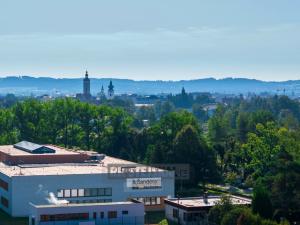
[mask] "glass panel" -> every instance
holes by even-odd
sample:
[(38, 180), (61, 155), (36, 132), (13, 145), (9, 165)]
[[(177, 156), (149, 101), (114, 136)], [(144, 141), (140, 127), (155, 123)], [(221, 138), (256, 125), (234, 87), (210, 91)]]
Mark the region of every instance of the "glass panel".
[(105, 194), (105, 189), (103, 188), (98, 188), (98, 196), (104, 196)]
[(147, 205), (150, 205), (151, 204), (150, 199), (151, 198), (147, 197), (145, 199), (145, 203), (143, 204)]
[(90, 191), (90, 196), (97, 196), (98, 192), (98, 189), (96, 188), (91, 188)]
[(156, 202), (159, 206), (161, 204), (161, 200), (160, 197), (157, 197)]
[(84, 196), (86, 197), (90, 197), (91, 195), (90, 189), (84, 189)]
[(117, 218), (117, 211), (109, 211), (108, 213), (108, 217), (109, 219), (116, 218)]
[(69, 189), (65, 189), (67, 190), (64, 190), (64, 197), (68, 198), (69, 196), (70, 198), (70, 194), (71, 194)]
[(63, 190), (61, 189), (60, 188), (57, 192), (57, 196), (58, 198), (62, 198), (63, 196)]
[(77, 197), (78, 196), (77, 193), (77, 189), (72, 189), (71, 192), (71, 196), (73, 197)]
[(112, 188), (105, 188), (105, 195), (107, 196), (111, 196), (112, 194)]
[(78, 197), (83, 197), (84, 195), (84, 189), (78, 189)]

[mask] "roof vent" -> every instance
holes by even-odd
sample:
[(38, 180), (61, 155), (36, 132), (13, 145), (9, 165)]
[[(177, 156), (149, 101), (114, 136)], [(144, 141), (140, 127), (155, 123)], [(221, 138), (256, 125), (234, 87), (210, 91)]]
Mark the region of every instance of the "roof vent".
[(20, 142), (13, 145), (13, 146), (18, 149), (32, 154), (40, 154), (49, 153), (53, 153), (57, 152), (55, 150), (45, 146), (41, 145), (26, 141), (22, 141)]

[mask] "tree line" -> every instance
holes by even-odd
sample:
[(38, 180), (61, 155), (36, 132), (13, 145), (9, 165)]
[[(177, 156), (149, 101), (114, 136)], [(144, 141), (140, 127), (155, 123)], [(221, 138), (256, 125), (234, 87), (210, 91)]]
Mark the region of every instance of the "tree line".
[[(202, 184), (203, 186), (208, 182), (225, 183), (244, 188), (254, 188), (256, 193), (260, 191), (259, 199), (264, 199), (262, 204), (271, 204), (263, 209), (257, 209), (256, 213), (267, 219), (290, 218), (299, 212), (300, 204), (300, 153), (300, 129), (299, 125), (300, 117), (300, 103), (285, 96), (275, 96), (267, 98), (255, 97), (248, 99), (237, 97), (225, 99), (223, 104), (219, 104), (213, 116), (204, 118), (198, 118), (195, 111), (188, 112), (180, 107), (176, 107), (172, 101), (182, 101), (182, 97), (178, 96), (165, 102), (157, 102), (154, 106), (143, 109), (133, 110), (132, 105), (118, 99), (102, 105), (94, 105), (69, 98), (57, 99), (45, 102), (32, 99), (17, 101), (11, 106), (0, 108), (0, 144), (11, 144), (24, 140), (40, 143), (49, 143), (63, 146), (69, 148), (78, 148), (88, 150), (93, 150), (113, 156), (144, 163), (186, 163), (191, 165), (191, 178), (189, 183), (193, 185)], [(142, 126), (142, 120), (152, 118), (149, 126)], [(204, 103), (198, 102), (200, 108), (209, 101), (205, 98)], [(182, 91), (181, 96), (191, 96)], [(264, 211), (269, 208), (269, 212)]]

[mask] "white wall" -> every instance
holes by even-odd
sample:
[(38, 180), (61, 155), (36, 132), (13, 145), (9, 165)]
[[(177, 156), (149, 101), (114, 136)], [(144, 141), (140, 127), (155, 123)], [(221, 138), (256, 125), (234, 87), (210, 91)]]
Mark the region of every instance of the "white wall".
[[(36, 204), (45, 204), (48, 192), (52, 192), (56, 194), (58, 189), (87, 188), (103, 188), (112, 187), (112, 196), (102, 197), (97, 197), (97, 199), (112, 199), (113, 202), (118, 201), (127, 201), (128, 198), (137, 197), (166, 196), (174, 197), (174, 173), (172, 177), (162, 178), (162, 189), (129, 190), (126, 186), (126, 178), (111, 178), (106, 174), (87, 174), (83, 175), (63, 175), (41, 176), (17, 176), (12, 178), (12, 216), (17, 217), (29, 215), (28, 206), (29, 202)], [(95, 199), (95, 197), (82, 197), (78, 198), (70, 198), (67, 200), (84, 199)], [(147, 177), (144, 173), (138, 177)], [(154, 177), (158, 177), (159, 174), (155, 174)]]
[[(11, 178), (1, 173), (1, 170), (0, 173), (0, 179), (2, 179), (4, 181), (8, 183), (8, 191), (5, 190), (0, 187), (0, 209), (1, 209), (9, 214), (11, 214), (12, 210), (12, 191), (11, 191), (12, 189)], [(1, 200), (1, 196), (5, 197), (9, 202), (9, 207), (7, 208), (3, 206), (2, 207)]]
[[(41, 208), (30, 205), (30, 209), (29, 224), (31, 225), (31, 219), (32, 217), (36, 218), (36, 225), (38, 225), (40, 221), (40, 215), (66, 214), (71, 213), (89, 213), (89, 219), (96, 222), (96, 224), (115, 224), (113, 223), (132, 225), (136, 224), (137, 225), (144, 225), (144, 205), (140, 203), (124, 203), (122, 204), (108, 204), (76, 205), (78, 206), (71, 205), (67, 206), (43, 207)], [(107, 217), (108, 211), (117, 211), (117, 219), (108, 219)], [(72, 221), (67, 222), (65, 221), (56, 221), (55, 225), (65, 224), (72, 225)], [(100, 212), (104, 212), (104, 217), (102, 220), (100, 217)], [(96, 212), (97, 216), (96, 220), (93, 219), (93, 213)], [(128, 211), (128, 215), (123, 215), (122, 212), (124, 210)], [(54, 222), (46, 222), (43, 224), (48, 224), (50, 225)], [(74, 221), (74, 224), (78, 224), (78, 221)]]

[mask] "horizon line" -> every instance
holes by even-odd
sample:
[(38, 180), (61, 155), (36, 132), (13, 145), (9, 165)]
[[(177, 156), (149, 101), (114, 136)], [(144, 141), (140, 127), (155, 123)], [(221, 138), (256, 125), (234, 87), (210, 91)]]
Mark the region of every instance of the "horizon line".
[[(141, 79), (124, 78), (120, 77), (98, 77), (100, 76), (91, 77), (89, 73), (89, 78), (92, 79), (102, 79), (123, 80), (129, 80), (139, 82), (177, 82), (190, 81), (205, 80), (212, 79), (217, 81), (222, 80), (230, 79), (235, 80), (242, 79), (252, 81), (256, 81), (270, 83), (276, 83), (287, 82), (300, 81), (300, 79), (280, 80), (266, 80), (254, 78), (246, 77), (240, 77), (230, 76), (221, 78), (217, 78), (212, 76), (208, 77), (197, 78), (191, 79), (182, 79), (176, 80), (178, 79), (171, 80), (167, 80), (159, 79), (161, 80)], [(43, 78), (58, 79), (56, 80), (63, 79), (83, 79), (84, 77), (85, 76), (79, 77), (69, 77), (65, 76), (61, 77), (53, 76), (46, 76), (26, 75), (11, 75), (1, 76), (0, 74), (0, 79), (11, 78), (18, 78), (27, 77), (39, 79), (39, 78)]]

